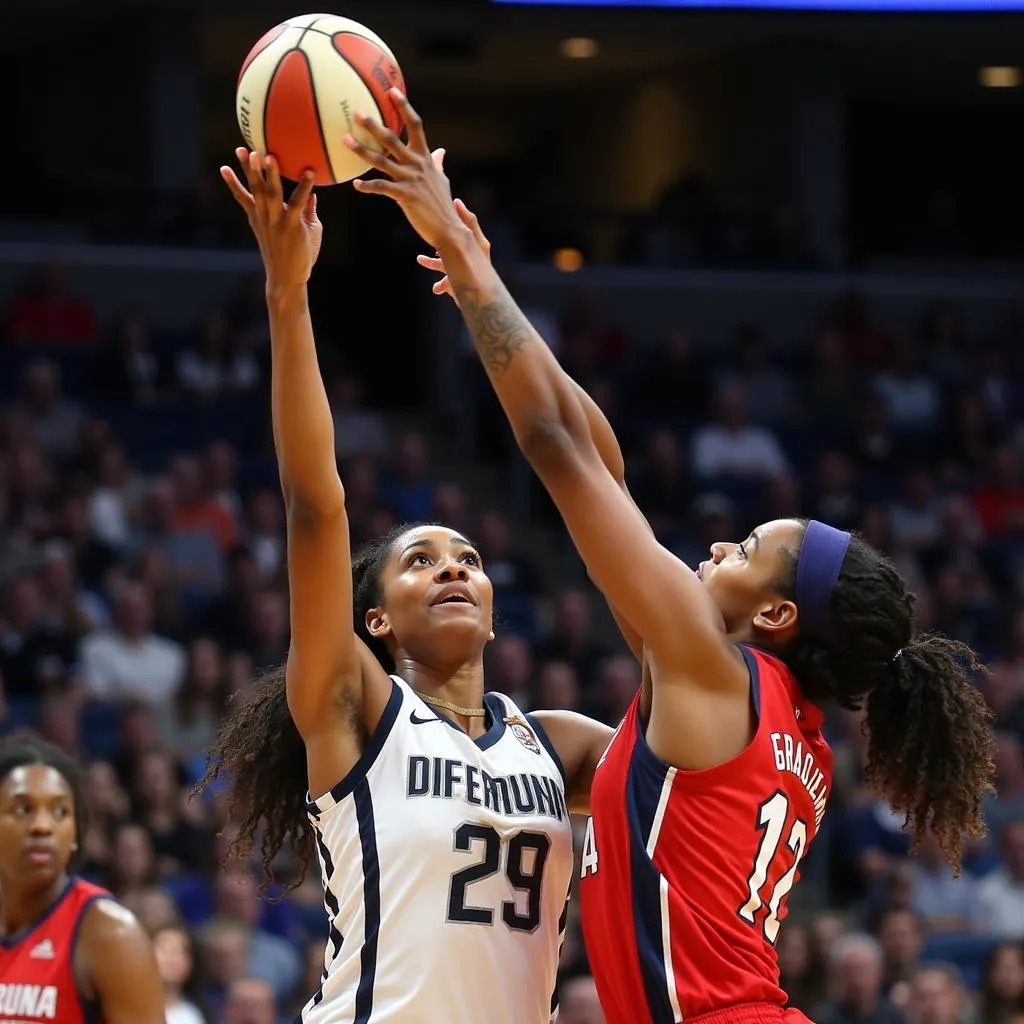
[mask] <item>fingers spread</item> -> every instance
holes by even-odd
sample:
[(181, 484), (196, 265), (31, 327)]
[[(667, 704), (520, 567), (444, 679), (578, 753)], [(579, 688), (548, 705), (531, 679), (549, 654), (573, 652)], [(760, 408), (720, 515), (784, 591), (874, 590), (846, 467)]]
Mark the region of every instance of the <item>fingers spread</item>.
[(222, 166), (219, 173), (231, 192), (233, 197), (247, 213), (251, 213), (253, 208), (253, 197), (244, 187), (233, 170), (226, 166)]
[(356, 113), (356, 120), (377, 142), (382, 150), (394, 157), (395, 161), (402, 162), (408, 161), (412, 154), (396, 133), (385, 127), (371, 117), (361, 113)]
[(298, 185), (293, 192), (288, 203), (288, 216), (297, 220), (304, 212), (311, 196), (314, 182), (314, 176), (312, 172), (307, 170), (303, 174)]
[(389, 92), (390, 97), (398, 109), (408, 130), (409, 148), (416, 152), (425, 154), (430, 152), (426, 139), (422, 121), (402, 91), (393, 87)]
[(354, 136), (346, 135), (344, 141), (347, 146), (374, 168), (386, 173), (394, 179), (399, 180), (405, 176), (402, 165), (381, 151), (372, 148), (358, 141)]

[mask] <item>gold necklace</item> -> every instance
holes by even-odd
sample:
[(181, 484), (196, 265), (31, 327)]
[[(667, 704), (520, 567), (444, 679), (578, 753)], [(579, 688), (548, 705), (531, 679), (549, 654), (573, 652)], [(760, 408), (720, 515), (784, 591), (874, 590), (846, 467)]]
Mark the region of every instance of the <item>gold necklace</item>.
[(450, 711), (460, 716), (473, 718), (486, 716), (486, 709), (482, 707), (477, 709), (466, 708), (423, 692), (416, 690), (415, 692), (428, 704)]

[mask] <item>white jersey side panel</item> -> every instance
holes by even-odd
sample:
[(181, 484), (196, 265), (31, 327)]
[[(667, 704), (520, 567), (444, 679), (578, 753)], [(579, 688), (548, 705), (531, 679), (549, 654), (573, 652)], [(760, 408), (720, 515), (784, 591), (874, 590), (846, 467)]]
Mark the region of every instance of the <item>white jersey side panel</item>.
[(561, 766), (540, 726), (507, 698), (489, 693), (485, 699), (493, 723), (485, 735), (473, 740), (423, 702), (404, 681), (395, 677), (388, 706), (358, 765), (332, 791), (308, 806), (316, 837), (330, 927), (322, 986), (300, 1014), (304, 1024), (409, 1024), (434, 1021), (450, 1024), (545, 1024), (557, 1014), (553, 998), (566, 899), (572, 870), (572, 837)]

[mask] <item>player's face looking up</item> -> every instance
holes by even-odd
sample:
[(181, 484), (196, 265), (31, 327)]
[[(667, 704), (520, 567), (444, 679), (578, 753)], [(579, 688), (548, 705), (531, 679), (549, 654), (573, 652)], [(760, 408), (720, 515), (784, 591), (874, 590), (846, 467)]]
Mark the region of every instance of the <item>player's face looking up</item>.
[(404, 658), (426, 665), (441, 667), (478, 658), (491, 635), (493, 586), (483, 570), (480, 555), (468, 541), (453, 530), (435, 525), (414, 528), (398, 537), (392, 547), (379, 580), (379, 604), (366, 614), (368, 632), (386, 644), (398, 663)]
[(66, 779), (54, 768), (41, 764), (30, 764), (13, 768), (0, 783), (0, 882), (45, 886), (50, 884), (66, 871), (76, 839), (76, 829), (73, 792)]
[(777, 584), (784, 577), (795, 552), (799, 551), (804, 528), (797, 520), (777, 520), (757, 527), (742, 543), (717, 542), (711, 546), (711, 558), (699, 565), (698, 574), (723, 617), (728, 634), (736, 639), (761, 642), (774, 648), (783, 645), (793, 634), (797, 620), (796, 604), (779, 591)]

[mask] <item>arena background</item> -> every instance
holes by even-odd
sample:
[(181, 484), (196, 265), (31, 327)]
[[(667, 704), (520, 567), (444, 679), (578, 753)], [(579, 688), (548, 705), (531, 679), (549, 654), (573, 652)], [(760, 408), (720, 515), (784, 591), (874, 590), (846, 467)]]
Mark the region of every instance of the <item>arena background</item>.
[[(371, 25), (394, 47), (434, 144), (447, 146), (454, 187), (480, 215), (511, 285), (562, 360), (608, 412), (628, 454), (630, 486), (664, 542), (688, 560), (764, 518), (802, 513), (861, 530), (915, 581), (920, 623), (974, 644), (992, 669), (981, 685), (999, 721), (998, 795), (987, 807), (991, 833), (954, 881), (929, 848), (912, 861), (898, 821), (864, 789), (857, 715), (829, 717), (838, 763), (831, 809), (793, 897), (778, 949), (791, 1000), (824, 1024), (1020, 1024), (1024, 1017), (1024, 489), (1024, 191), (1021, 187), (1021, 14), (919, 14), (522, 7), (481, 1), (352, 2), (334, 10)], [(282, 525), (266, 398), (267, 332), (256, 249), (216, 173), (240, 141), (233, 113), (233, 79), (250, 44), (279, 19), (305, 11), (274, 3), (36, 0), (4, 12), (0, 90), (7, 99), (0, 178), (0, 728), (35, 727), (86, 763), (92, 825), (84, 844), (87, 875), (109, 885), (151, 927), (179, 915), (195, 937), (193, 971), (183, 986), (167, 978), (172, 1021), (191, 1021), (178, 988), (211, 1024), (266, 1024), (291, 1017), (318, 983), (325, 923), (317, 878), (280, 903), (261, 901), (250, 866), (224, 864), (218, 799), (185, 800), (224, 700), (285, 655), (288, 633)], [(532, 707), (574, 707), (617, 722), (639, 679), (552, 512), (517, 454), (449, 301), (432, 298), (413, 234), (393, 206), (339, 186), (319, 194), (326, 244), (312, 284), (317, 340), (336, 415), (338, 447), (356, 539), (373, 536), (398, 519), (436, 516), (476, 538), (496, 586), (501, 629), (489, 652), (488, 683)], [(564, 950), (562, 1024), (600, 1024), (576, 929)], [(950, 966), (940, 981), (914, 973), (927, 961)]]

